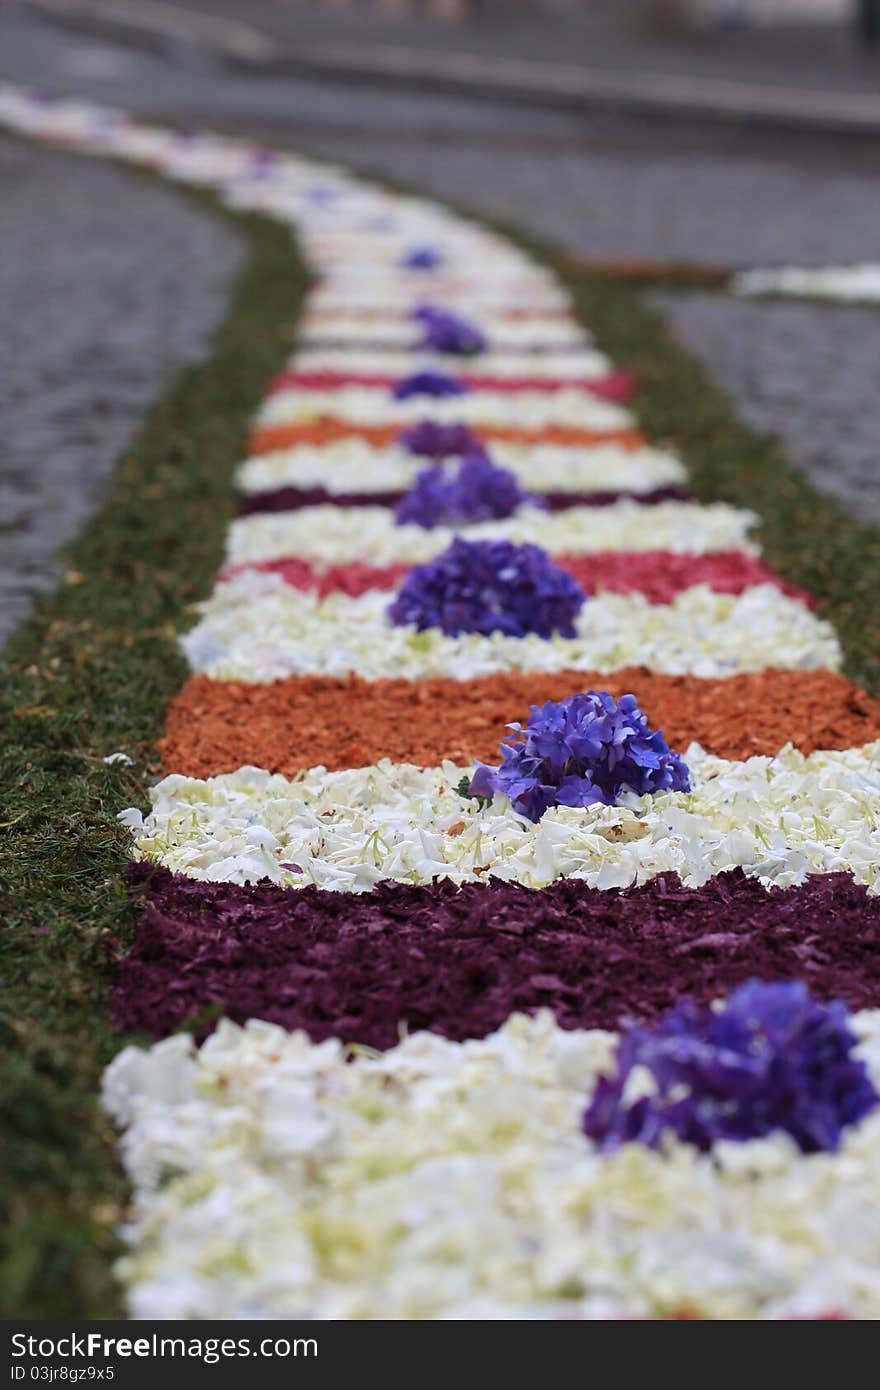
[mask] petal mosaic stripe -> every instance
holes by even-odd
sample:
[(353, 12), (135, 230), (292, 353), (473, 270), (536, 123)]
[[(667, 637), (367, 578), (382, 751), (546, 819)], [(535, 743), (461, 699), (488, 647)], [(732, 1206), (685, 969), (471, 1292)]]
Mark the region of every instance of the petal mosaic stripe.
[[(480, 313), (476, 318), (486, 338), (486, 349), (478, 355), (479, 371), (491, 374), (496, 358), (508, 356), (522, 368), (524, 358), (533, 359), (538, 364), (552, 360), (562, 363), (563, 375), (577, 363), (576, 375), (601, 375), (613, 368), (609, 358), (591, 345), (591, 339), (570, 322), (558, 319), (548, 320), (534, 315), (512, 322), (490, 321)], [(350, 354), (360, 354), (368, 370), (388, 365), (389, 356), (408, 363), (416, 356), (421, 360), (431, 352), (421, 345), (419, 333), (410, 319), (345, 323), (335, 320), (330, 328), (313, 330), (306, 316), (299, 345), (290, 362), (293, 366), (312, 353), (327, 353), (330, 360)], [(447, 360), (438, 354), (437, 362)]]
[[(457, 367), (452, 378), (466, 392), (478, 391), (519, 393), (578, 389), (603, 399), (625, 403), (635, 394), (636, 382), (632, 372), (612, 370), (608, 359), (597, 353), (537, 355), (488, 353), (480, 355), (478, 370), (470, 366)], [(371, 349), (357, 354), (329, 348), (305, 350), (292, 359), (290, 367), (272, 381), (268, 394), (302, 390), (336, 390), (348, 387), (389, 390), (412, 371), (414, 358), (421, 372), (449, 372), (449, 364), (442, 355), (431, 353), (374, 353)]]
[(804, 754), (788, 747), (775, 757), (730, 761), (708, 755), (693, 744), (686, 754), (693, 790), (640, 796), (627, 792), (616, 805), (554, 806), (535, 824), (516, 813), (500, 792), (487, 805), (460, 792), (461, 777), (473, 769), (448, 762), (427, 770), (385, 760), (362, 768), (333, 772), (314, 766), (292, 780), (250, 766), (202, 780), (171, 773), (152, 789), (150, 813), (126, 812), (137, 856), (200, 879), (245, 883), (267, 879), (296, 888), (312, 884), (335, 891), (367, 891), (385, 879), (424, 884), (445, 876), (462, 883), (490, 876), (538, 889), (562, 877), (578, 877), (597, 888), (622, 888), (675, 871), (686, 885), (701, 885), (713, 875), (738, 867), (767, 885), (788, 886), (802, 882), (810, 872), (847, 872), (871, 891), (880, 891), (880, 742), (855, 749)]
[(349, 671), (368, 680), (402, 675), (412, 679), (441, 676), (462, 679), (508, 670), (551, 672), (573, 669), (609, 672), (638, 663), (661, 673), (716, 677), (773, 666), (794, 669), (837, 668), (839, 647), (830, 626), (770, 583), (747, 589), (737, 596), (717, 592), (704, 585), (684, 589), (667, 605), (651, 605), (639, 594), (596, 593), (581, 609), (574, 638), (465, 634), (452, 637), (435, 627), (422, 631), (392, 623), (387, 614), (389, 596), (384, 590), (369, 590), (356, 597), (336, 592), (325, 598), (293, 588), (278, 575), (246, 569), (216, 588), (211, 598), (199, 606), (202, 619), (180, 641), (192, 669), (220, 680), (265, 681), (300, 673), (344, 677)]
[[(667, 604), (684, 590), (703, 584), (719, 593), (738, 594), (749, 588), (770, 584), (809, 607), (815, 607), (815, 600), (807, 593), (783, 580), (756, 556), (740, 550), (722, 551), (697, 556), (666, 551), (608, 551), (585, 555), (554, 555), (554, 562), (573, 576), (589, 595), (604, 591), (642, 594), (650, 604)], [(249, 569), (280, 576), (293, 587), (317, 592), (323, 597), (337, 591), (356, 596), (370, 589), (396, 588), (410, 569), (405, 565), (372, 566), (359, 561), (346, 564), (325, 566), (296, 557), (285, 557), (225, 568), (219, 578), (224, 581)]]
[[(260, 408), (238, 479), (248, 512), (230, 525), (226, 567), (182, 644), (196, 672), (170, 709), (152, 808), (125, 811), (144, 909), (132, 952), (120, 961), (113, 1019), (162, 1039), (150, 1048), (125, 1048), (108, 1069), (103, 1090), (135, 1196), (120, 1273), (133, 1317), (880, 1317), (880, 979), (877, 968), (880, 752), (878, 707), (840, 674), (837, 637), (810, 601), (761, 563), (752, 513), (660, 496), (688, 483), (682, 463), (644, 438), (627, 400), (634, 382), (596, 347), (556, 277), (504, 238), (431, 202), (377, 188), (340, 168), (202, 132), (182, 135), (80, 102), (53, 102), (0, 86), (0, 122), (33, 138), (135, 163), (291, 226), (315, 275), (296, 352)], [(614, 804), (554, 805), (533, 823), (497, 790), (490, 801), (469, 794), (475, 759), (497, 761), (504, 725), (591, 687), (636, 697), (653, 729), (662, 726), (687, 791), (619, 792)], [(389, 592), (460, 539), (536, 545), (556, 557), (587, 593), (570, 638), (393, 626)], [(594, 505), (520, 509), (503, 520), (438, 528), (397, 524), (389, 506), (429, 463), (399, 438), (404, 425), (470, 425), (479, 443), (529, 491)], [(661, 1076), (668, 1047), (692, 1060), (690, 1078), (665, 1115)], [(468, 387), (464, 394), (396, 396), (401, 381), (426, 370)], [(572, 583), (545, 557), (535, 572), (560, 590)], [(211, 1035), (198, 1048), (184, 1027), (197, 1016)], [(388, 1050), (351, 1056), (351, 1041)]]
[[(392, 302), (380, 308), (321, 308), (322, 285), (314, 287), (300, 319), (301, 331), (296, 349), (290, 358), (293, 364), (313, 341), (343, 342), (348, 345), (343, 351), (358, 352), (362, 345), (380, 339), (389, 343), (389, 351), (411, 351), (412, 329), (410, 304), (402, 308)], [(570, 308), (511, 307), (506, 301), (487, 306), (476, 297), (476, 286), (471, 284), (467, 292), (470, 308), (490, 344), (481, 361), (495, 350), (491, 344), (501, 336), (508, 349), (518, 350), (535, 342), (545, 351), (556, 346), (568, 352), (597, 352), (592, 337), (575, 319)], [(436, 271), (431, 280), (431, 294), (464, 312), (466, 307), (456, 301), (454, 287), (446, 286)], [(396, 279), (389, 284), (390, 298), (394, 300)]]
[(732, 279), (732, 292), (744, 296), (789, 296), (837, 300), (847, 303), (875, 303), (880, 301), (880, 264), (868, 262), (862, 264), (819, 267), (797, 267), (789, 266), (754, 269), (738, 272)]
[(316, 1043), (330, 1037), (381, 1049), (394, 1047), (404, 1030), (428, 1029), (459, 1041), (491, 1034), (514, 1012), (550, 1008), (562, 1028), (615, 1028), (628, 1016), (651, 1022), (686, 994), (709, 1003), (753, 976), (781, 980), (801, 975), (818, 997), (843, 999), (854, 1009), (880, 1006), (880, 901), (844, 874), (813, 875), (791, 890), (768, 889), (736, 870), (687, 889), (668, 873), (626, 893), (610, 894), (577, 880), (561, 880), (537, 894), (514, 884), (382, 884), (372, 894), (338, 894), (310, 888), (298, 892), (271, 885), (204, 884), (141, 863), (131, 870), (145, 903), (133, 950), (122, 963), (112, 1007), (117, 1025), (159, 1039), (218, 1006), (237, 1023), (257, 1018), (307, 1032)]
[[(492, 351), (480, 355), (478, 372), (470, 368), (456, 369), (455, 378), (471, 390), (506, 391), (555, 391), (566, 387), (576, 387), (608, 399), (626, 402), (637, 388), (631, 373), (610, 371), (607, 359), (595, 352), (538, 354)], [(379, 349), (369, 346), (359, 350), (328, 347), (306, 346), (291, 360), (291, 368), (272, 383), (272, 391), (290, 388), (332, 389), (346, 385), (391, 387), (412, 369), (414, 355), (410, 350)], [(438, 354), (416, 353), (420, 370), (448, 370), (448, 363)]]
[[(400, 432), (399, 424), (373, 424), (345, 419), (329, 413), (303, 423), (262, 426), (253, 429), (249, 442), (249, 453), (258, 455), (300, 446), (319, 446), (352, 439), (363, 440), (377, 447), (390, 446), (397, 442)], [(557, 424), (534, 427), (512, 425), (506, 421), (502, 423), (475, 425), (474, 431), (484, 443), (510, 443), (526, 447), (552, 445), (568, 448), (589, 448), (610, 444), (626, 449), (640, 449), (647, 442), (635, 428), (602, 428)]]
[[(312, 1046), (304, 1035), (253, 1020), (243, 1028), (225, 1021), (198, 1051), (188, 1033), (175, 1035), (147, 1050), (126, 1048), (107, 1071), (104, 1103), (125, 1134), (121, 1153), (136, 1194), (130, 1229), (131, 1254), (122, 1266), (134, 1317), (236, 1317), (399, 1318), (815, 1317), (834, 1313), (873, 1319), (880, 1301), (880, 1209), (880, 1111), (849, 1129), (838, 1152), (803, 1155), (783, 1133), (746, 1143), (718, 1143), (707, 1155), (673, 1139), (660, 1152), (635, 1143), (610, 1154), (598, 1153), (581, 1132), (584, 1095), (611, 1063), (615, 1038), (606, 1032), (560, 1030), (548, 1012), (531, 1019), (516, 1015), (486, 1040), (461, 1044), (421, 1031), (382, 1055), (351, 1057), (335, 1039)], [(873, 1077), (880, 1080), (880, 1013), (866, 1010), (852, 1019)]]
[[(383, 324), (383, 337), (385, 327), (409, 322), (408, 314), (388, 304), (379, 307), (323, 308), (317, 303), (322, 290), (319, 284), (314, 289), (300, 319), (301, 328), (300, 343), (310, 335), (320, 336), (320, 327), (328, 327), (328, 335), (351, 343), (371, 335), (367, 325)], [(480, 304), (479, 316), (481, 325), (490, 339), (495, 327), (520, 324), (527, 319), (529, 333), (543, 343), (548, 344), (560, 324), (566, 325), (569, 336), (577, 336), (572, 330), (580, 331), (584, 344), (592, 343), (592, 339), (577, 322), (570, 307), (542, 308), (513, 306), (503, 301), (491, 307)], [(455, 285), (444, 288), (441, 277), (436, 273), (431, 282), (435, 296), (439, 292), (447, 303), (454, 297)], [(478, 287), (473, 286), (474, 297)], [(390, 287), (396, 287), (396, 279)]]
[[(598, 431), (623, 430), (633, 427), (633, 418), (629, 410), (617, 404), (600, 400), (591, 393), (568, 384), (553, 392), (538, 390), (511, 394), (503, 391), (473, 390), (453, 399), (432, 401), (430, 413), (432, 418), (441, 421), (460, 421), (478, 428), (500, 419), (509, 427), (536, 429), (559, 426)], [(285, 389), (267, 396), (256, 418), (257, 429), (305, 424), (328, 415), (360, 425), (392, 426), (398, 430), (418, 421), (426, 414), (424, 399), (398, 400), (384, 387), (343, 386), (335, 390)]]
[[(527, 490), (538, 492), (569, 491), (595, 494), (601, 491), (641, 494), (669, 486), (685, 485), (687, 474), (681, 462), (668, 453), (648, 447), (635, 451), (609, 445), (582, 450), (549, 445), (533, 447), (498, 442), (492, 445), (492, 457), (500, 465), (512, 471)], [(401, 491), (410, 488), (426, 463), (396, 443), (384, 448), (372, 447), (368, 441), (355, 437), (319, 447), (306, 446), (250, 458), (242, 465), (236, 478), (241, 491), (249, 495), (286, 487), (324, 487), (329, 493)]]
[[(240, 506), (238, 514), (244, 516), (259, 513), (292, 511), (331, 504), (342, 507), (373, 507), (379, 505), (393, 509), (408, 495), (406, 490), (382, 492), (372, 491), (364, 492), (336, 493), (319, 485), (304, 489), (288, 486), (271, 491), (247, 494)], [(632, 498), (629, 492), (602, 490), (595, 493), (582, 493), (567, 491), (544, 492), (540, 494), (540, 505), (548, 511), (560, 511), (575, 507), (608, 506)], [(656, 505), (662, 502), (691, 500), (687, 489), (679, 485), (670, 485), (639, 493), (635, 499), (640, 505)]]
[[(676, 501), (656, 505), (649, 512), (628, 498), (600, 509), (575, 507), (549, 514), (536, 507), (523, 507), (510, 518), (476, 523), (465, 528), (467, 539), (505, 538), (516, 543), (537, 543), (552, 553), (587, 554), (603, 551), (635, 551), (665, 549), (681, 553), (698, 554), (738, 548), (756, 552), (748, 536), (756, 520), (754, 514), (719, 503), (708, 505)], [(357, 560), (376, 565), (421, 563), (444, 551), (457, 532), (444, 525), (428, 530), (413, 524), (398, 525), (385, 506), (350, 508), (328, 505), (303, 509), (293, 514), (247, 516), (231, 522), (225, 552), (229, 565), (292, 556), (330, 564)]]
[[(354, 275), (348, 276), (338, 272), (332, 281), (317, 285), (310, 297), (307, 312), (334, 317), (334, 340), (358, 344), (376, 339), (375, 327), (363, 335), (345, 329), (344, 336), (336, 332), (340, 317), (383, 321), (382, 339), (397, 346), (410, 341), (410, 336), (385, 336), (384, 327), (390, 315), (407, 320), (414, 306), (424, 294), (424, 277), (397, 271), (386, 271), (384, 275), (370, 275), (362, 262)], [(500, 277), (493, 283), (483, 283), (471, 273), (463, 271), (456, 277), (438, 277), (431, 280), (431, 293), (449, 307), (475, 315), (491, 329), (490, 317), (511, 318), (510, 305), (518, 306), (517, 318), (571, 322), (572, 309), (567, 294), (558, 284), (532, 276)], [(557, 351), (561, 345), (556, 331), (545, 337), (536, 331), (526, 335), (526, 341), (545, 342), (548, 350)], [(565, 345), (576, 351), (590, 343), (589, 335), (576, 332), (563, 335)], [(322, 333), (322, 339), (327, 340), (330, 334)]]
[(686, 748), (696, 741), (708, 752), (736, 761), (757, 754), (775, 755), (790, 741), (803, 753), (860, 746), (880, 738), (880, 708), (843, 676), (823, 670), (804, 672), (773, 669), (720, 679), (657, 675), (635, 666), (607, 674), (572, 671), (549, 674), (507, 672), (460, 681), (434, 677), (417, 681), (296, 676), (264, 684), (218, 681), (200, 675), (190, 679), (170, 706), (160, 748), (165, 769), (199, 778), (251, 765), (293, 777), (308, 765), (322, 764), (332, 770), (368, 765), (384, 757), (425, 767), (449, 760), (466, 766), (476, 760), (492, 762), (511, 720), (525, 721), (530, 705), (561, 699), (583, 688), (600, 686), (618, 697), (632, 690), (653, 726), (662, 729), (671, 747)]

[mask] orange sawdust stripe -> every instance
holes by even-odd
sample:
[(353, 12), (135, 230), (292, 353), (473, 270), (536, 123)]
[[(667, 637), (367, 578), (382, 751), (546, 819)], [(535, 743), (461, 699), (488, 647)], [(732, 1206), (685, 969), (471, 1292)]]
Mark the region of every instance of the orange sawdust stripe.
[(384, 757), (430, 767), (447, 758), (467, 765), (473, 758), (495, 761), (507, 722), (526, 719), (530, 705), (592, 688), (636, 695), (652, 725), (662, 727), (671, 746), (682, 751), (694, 740), (713, 753), (733, 759), (776, 754), (789, 740), (804, 752), (859, 746), (880, 736), (880, 707), (846, 677), (826, 671), (795, 672), (772, 669), (720, 679), (660, 675), (632, 666), (615, 672), (503, 673), (461, 681), (437, 677), (418, 681), (295, 676), (267, 684), (216, 681), (201, 675), (190, 679), (170, 707), (160, 748), (165, 771), (203, 777), (249, 764), (292, 775), (305, 766), (323, 764), (332, 769), (368, 765)]
[[(403, 428), (399, 425), (363, 425), (328, 417), (306, 423), (272, 426), (253, 430), (249, 442), (249, 453), (256, 455), (304, 445), (319, 446), (354, 437), (363, 439), (376, 447), (388, 447), (396, 442)], [(645, 445), (646, 439), (640, 432), (633, 430), (590, 430), (564, 426), (555, 426), (532, 429), (522, 427), (478, 426), (472, 431), (483, 440), (530, 444), (552, 444), (574, 447), (589, 447), (612, 443), (628, 450), (634, 450)]]

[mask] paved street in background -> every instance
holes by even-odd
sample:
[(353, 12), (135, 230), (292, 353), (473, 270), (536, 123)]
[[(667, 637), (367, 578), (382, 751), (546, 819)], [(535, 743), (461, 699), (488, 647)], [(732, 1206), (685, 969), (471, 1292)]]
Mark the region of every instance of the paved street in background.
[(237, 240), (218, 223), (159, 186), (91, 160), (41, 151), (10, 140), (0, 140), (0, 355), (0, 418), (3, 440), (0, 456), (0, 642), (29, 611), (34, 593), (53, 588), (59, 570), (52, 559), (57, 548), (75, 536), (96, 505), (113, 466), (149, 405), (184, 362), (198, 360), (223, 312), (231, 279), (241, 255)]
[[(0, 79), (35, 83), (52, 94), (74, 93), (166, 119), (235, 129), (401, 179), (432, 193), (509, 220), (573, 252), (594, 256), (706, 262), (729, 266), (785, 262), (813, 264), (880, 258), (880, 196), (874, 148), (860, 140), (781, 135), (567, 114), (321, 80), (229, 73), (205, 54), (185, 50), (164, 58), (64, 31), (15, 8), (0, 11)], [(84, 520), (115, 457), (178, 361), (198, 354), (223, 307), (238, 248), (219, 225), (161, 188), (82, 159), (28, 150), (10, 143), (0, 146), (0, 282), (6, 308), (0, 318), (0, 354), (16, 366), (0, 397), (6, 455), (0, 475), (4, 530), (25, 528), (12, 563), (23, 584), (0, 571), (0, 596), (6, 627), (25, 610), (24, 589), (45, 583), (45, 556)], [(861, 515), (880, 517), (880, 405), (875, 364), (880, 358), (880, 312), (854, 308), (730, 301), (719, 295), (665, 292), (656, 298), (679, 335), (703, 357), (750, 423), (784, 438), (793, 462)]]

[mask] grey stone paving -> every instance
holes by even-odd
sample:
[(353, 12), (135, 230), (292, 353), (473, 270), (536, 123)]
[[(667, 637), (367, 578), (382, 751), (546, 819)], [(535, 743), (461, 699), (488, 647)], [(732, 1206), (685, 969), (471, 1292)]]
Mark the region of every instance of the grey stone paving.
[(802, 303), (737, 301), (708, 293), (653, 293), (650, 300), (671, 319), (682, 342), (709, 364), (716, 380), (736, 402), (740, 416), (753, 428), (781, 438), (789, 456), (819, 489), (837, 498), (855, 515), (880, 520), (880, 403), (878, 399), (877, 365), (880, 360), (880, 312), (871, 309)]
[(56, 548), (73, 538), (98, 501), (110, 470), (150, 404), (182, 364), (198, 358), (222, 313), (242, 249), (229, 230), (165, 190), (100, 163), (0, 140), (0, 409), (0, 643), (29, 611), (35, 593), (52, 587), (57, 579)]

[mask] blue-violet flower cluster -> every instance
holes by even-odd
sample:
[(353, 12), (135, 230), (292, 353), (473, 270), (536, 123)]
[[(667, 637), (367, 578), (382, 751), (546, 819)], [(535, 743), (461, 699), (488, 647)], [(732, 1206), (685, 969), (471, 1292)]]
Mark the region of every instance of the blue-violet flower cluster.
[(496, 791), (506, 794), (516, 810), (534, 822), (540, 820), (546, 810), (555, 805), (582, 807), (598, 802), (612, 805), (625, 788), (640, 795), (666, 791), (688, 791), (690, 787), (688, 768), (680, 755), (670, 750), (661, 732), (651, 729), (633, 694), (625, 694), (617, 702), (607, 691), (574, 694), (558, 703), (533, 706), (525, 730), (517, 723), (509, 725), (514, 737), (501, 745), (502, 759), (499, 767), (479, 763), (470, 785), (471, 795), (491, 797)]
[(484, 351), (487, 345), (486, 337), (475, 325), (460, 315), (429, 305), (423, 305), (414, 310), (411, 317), (423, 327), (424, 335), (419, 345), (422, 350), (430, 350), (455, 355), (470, 356)]
[[(719, 1010), (685, 997), (652, 1028), (633, 1027), (623, 1034), (618, 1049), (616, 1074), (600, 1079), (583, 1120), (584, 1133), (608, 1151), (633, 1141), (656, 1148), (668, 1134), (706, 1151), (718, 1140), (746, 1141), (784, 1130), (805, 1153), (837, 1150), (844, 1128), (865, 1116), (880, 1100), (863, 1062), (852, 1054), (857, 1041), (849, 1025), (849, 1014), (843, 1002), (825, 1004), (813, 999), (803, 982), (768, 983), (752, 980), (733, 991)], [(628, 1079), (636, 1067), (650, 1072), (654, 1089), (628, 1102), (624, 1099)]]
[(412, 488), (399, 502), (395, 514), (397, 524), (414, 523), (428, 530), (437, 526), (506, 518), (511, 515), (523, 504), (539, 501), (521, 487), (514, 473), (493, 463), (485, 452), (478, 450), (465, 456), (458, 465), (451, 468), (436, 464), (420, 471)]
[(441, 372), (430, 370), (423, 370), (405, 376), (396, 383), (393, 389), (395, 399), (402, 400), (422, 395), (439, 398), (464, 395), (469, 389), (467, 383)]
[(403, 256), (400, 263), (403, 268), (417, 270), (432, 270), (440, 266), (443, 262), (443, 255), (434, 248), (428, 245), (413, 247)]
[(398, 442), (409, 452), (420, 456), (438, 459), (466, 454), (480, 448), (480, 441), (468, 425), (460, 423), (447, 424), (425, 419), (403, 430), (398, 437)]
[(549, 639), (555, 632), (568, 637), (575, 635), (575, 620), (585, 600), (585, 594), (573, 578), (553, 562), (544, 550), (533, 544), (517, 545), (505, 540), (466, 541), (458, 537), (432, 562), (411, 569), (387, 613), (396, 625), (414, 625), (417, 629), (440, 628), (446, 635), (499, 633), (520, 638), (532, 632)]

